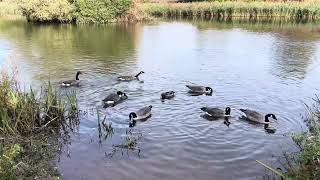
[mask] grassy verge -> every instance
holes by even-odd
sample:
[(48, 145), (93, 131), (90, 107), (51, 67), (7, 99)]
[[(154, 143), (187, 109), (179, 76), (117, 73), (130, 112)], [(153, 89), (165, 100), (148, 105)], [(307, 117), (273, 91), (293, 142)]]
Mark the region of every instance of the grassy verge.
[(287, 18), (294, 19), (315, 20), (320, 18), (320, 1), (292, 2), (260, 2), (256, 1), (252, 2), (236, 1), (227, 1), (225, 2), (207, 2), (185, 3), (145, 3), (141, 4), (141, 9), (146, 13), (152, 16), (163, 17), (190, 17), (211, 19), (214, 18), (218, 19), (229, 18), (259, 18), (261, 17), (266, 18)]
[(308, 106), (309, 114), (307, 121), (307, 126), (309, 127), (309, 131), (304, 133), (293, 135), (293, 139), (300, 148), (302, 150), (298, 154), (297, 158), (297, 162), (298, 166), (290, 168), (286, 175), (287, 179), (293, 179), (314, 180), (320, 178), (320, 100), (317, 96), (314, 100), (315, 104), (311, 107)]
[(36, 92), (31, 88), (27, 92), (20, 89), (19, 84), (16, 79), (16, 75), (14, 72), (10, 75), (7, 73), (2, 72), (0, 76), (0, 175), (1, 179), (53, 179), (58, 178), (58, 174), (52, 163), (53, 158), (55, 157), (61, 146), (60, 140), (61, 136), (66, 134), (71, 127), (78, 123), (77, 112), (77, 104), (74, 91), (65, 97), (60, 95), (54, 90), (49, 82), (40, 92)]

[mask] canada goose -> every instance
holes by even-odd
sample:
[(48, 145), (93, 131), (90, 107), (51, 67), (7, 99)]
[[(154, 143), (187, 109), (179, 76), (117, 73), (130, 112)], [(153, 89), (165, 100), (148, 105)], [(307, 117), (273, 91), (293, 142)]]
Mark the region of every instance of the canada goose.
[(166, 99), (170, 99), (174, 97), (175, 96), (175, 92), (173, 91), (169, 91), (167, 92), (161, 93), (161, 98), (162, 100)]
[(214, 118), (218, 118), (229, 117), (231, 112), (231, 108), (230, 107), (226, 107), (226, 109), (224, 110), (218, 108), (202, 107), (201, 110), (205, 112), (210, 116)]
[(120, 81), (126, 81), (139, 80), (139, 76), (144, 73), (144, 71), (140, 71), (137, 75), (133, 76), (119, 76), (118, 79)]
[(80, 81), (79, 80), (79, 75), (83, 73), (81, 71), (77, 71), (75, 80), (67, 80), (62, 82), (61, 86), (67, 87), (74, 86), (79, 86)]
[(212, 95), (213, 91), (214, 90), (210, 87), (199, 86), (191, 85), (186, 85), (186, 87), (190, 89), (189, 93), (197, 94), (201, 94)]
[(104, 104), (104, 106), (105, 108), (111, 106), (113, 107), (114, 106), (120, 103), (128, 98), (126, 94), (127, 93), (124, 93), (120, 91), (116, 92), (118, 93), (113, 93), (109, 95), (104, 99), (102, 100)]
[(142, 120), (146, 119), (151, 116), (152, 105), (151, 107), (151, 105), (149, 106), (142, 108), (139, 110), (135, 112), (131, 112), (129, 115), (129, 127), (131, 127), (135, 126), (137, 120)]
[(247, 109), (240, 109), (240, 111), (241, 111), (246, 115), (246, 119), (249, 121), (251, 121), (256, 123), (265, 124), (269, 124), (270, 120), (268, 119), (271, 117), (275, 120), (277, 120), (276, 116), (273, 114), (267, 114), (264, 116), (258, 112), (253, 110)]

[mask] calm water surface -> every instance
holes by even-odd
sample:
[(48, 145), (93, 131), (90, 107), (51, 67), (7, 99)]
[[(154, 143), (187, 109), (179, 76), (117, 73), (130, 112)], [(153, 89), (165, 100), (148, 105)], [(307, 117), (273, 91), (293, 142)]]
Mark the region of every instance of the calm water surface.
[[(270, 24), (240, 22), (228, 23), (181, 21), (166, 21), (149, 24), (97, 26), (82, 25), (78, 26), (68, 25), (34, 25), (21, 21), (9, 21), (1, 20), (0, 25), (0, 61), (1, 65), (16, 64), (20, 72), (20, 78), (26, 86), (30, 84), (37, 86), (49, 77), (58, 86), (60, 80), (73, 78), (77, 69), (86, 72), (81, 76), (82, 86), (76, 89), (81, 109), (93, 111), (97, 108), (107, 121), (112, 122), (115, 132), (113, 136), (99, 143), (97, 129), (97, 119), (93, 112), (81, 120), (79, 130), (71, 136), (70, 145), (65, 148), (57, 163), (63, 179), (196, 179), (262, 179), (266, 172), (255, 160), (259, 160), (276, 167), (281, 167), (278, 158), (284, 152), (293, 152), (297, 150), (290, 138), (290, 134), (301, 131), (305, 129), (303, 120), (305, 113), (303, 102), (309, 102), (320, 87), (320, 26), (315, 24), (274, 23)], [(142, 138), (137, 141), (141, 152), (118, 149), (112, 157), (105, 155), (112, 152), (113, 146), (123, 142), (128, 128), (128, 113), (147, 105), (153, 105), (153, 114), (151, 118), (133, 128), (133, 133), (142, 133)], [(267, 134), (261, 126), (252, 125), (240, 120), (238, 108), (252, 108), (264, 113), (275, 113), (279, 120), (271, 125), (277, 129), (276, 134)], [(202, 113), (200, 108), (204, 106), (231, 107), (233, 115), (230, 126), (226, 126), (222, 120), (209, 121), (201, 117)], [(117, 90), (124, 90), (130, 99), (115, 107), (107, 109), (102, 108), (101, 101), (107, 94)], [(215, 91), (214, 96), (188, 96), (185, 84), (195, 84), (211, 86)], [(115, 80), (118, 75), (135, 74), (141, 70), (146, 72), (141, 78), (143, 82), (120, 83)], [(177, 95), (173, 100), (163, 102), (159, 101), (160, 93), (169, 90), (175, 90)]]

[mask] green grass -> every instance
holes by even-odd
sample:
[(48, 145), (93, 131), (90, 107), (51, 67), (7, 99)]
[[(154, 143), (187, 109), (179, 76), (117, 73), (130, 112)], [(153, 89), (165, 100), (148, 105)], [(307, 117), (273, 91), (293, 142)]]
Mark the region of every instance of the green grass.
[(232, 1), (228, 1), (224, 2), (207, 2), (185, 3), (145, 3), (141, 4), (141, 9), (148, 14), (152, 16), (171, 17), (184, 17), (205, 18), (207, 19), (216, 18), (220, 19), (225, 18), (233, 18), (237, 17), (246, 18), (257, 18), (261, 17), (268, 18), (282, 18), (301, 19), (314, 20), (320, 18), (320, 2), (318, 1), (304, 2), (300, 3), (296, 2), (287, 3), (281, 2), (254, 2)]
[(77, 110), (77, 105), (75, 92), (71, 92), (65, 96), (61, 96), (52, 86), (50, 82), (46, 83), (43, 87), (41, 91), (37, 92), (31, 88), (27, 91), (21, 89), (17, 80), (15, 70), (10, 75), (3, 71), (0, 76), (0, 158), (0, 176), (4, 179), (24, 179), (28, 178), (33, 179), (37, 177), (45, 179), (57, 177), (57, 173), (50, 161), (55, 157), (60, 145), (59, 138), (67, 132), (74, 123), (78, 121)]
[(21, 17), (22, 15), (17, 3), (13, 0), (4, 0), (0, 2), (0, 17)]
[(320, 100), (317, 95), (312, 106), (307, 106), (308, 114), (307, 125), (310, 131), (302, 133), (293, 135), (293, 139), (298, 146), (299, 146), (301, 150), (297, 156), (297, 161), (298, 167), (293, 168), (288, 170), (290, 171), (286, 175), (287, 179), (296, 179), (311, 180), (316, 179), (320, 177), (320, 119), (319, 121), (320, 115)]

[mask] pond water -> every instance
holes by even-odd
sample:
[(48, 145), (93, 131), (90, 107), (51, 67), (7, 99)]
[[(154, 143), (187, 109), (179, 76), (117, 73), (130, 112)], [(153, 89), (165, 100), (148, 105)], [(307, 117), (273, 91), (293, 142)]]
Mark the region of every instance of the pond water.
[[(45, 25), (29, 24), (23, 21), (12, 21), (0, 20), (0, 61), (1, 65), (16, 64), (19, 70), (19, 77), (26, 86), (31, 84), (37, 86), (50, 77), (58, 89), (60, 80), (74, 78), (77, 69), (85, 72), (80, 76), (81, 87), (76, 88), (80, 108), (92, 112), (81, 119), (79, 130), (72, 135), (69, 144), (58, 158), (57, 164), (63, 179), (206, 179), (262, 179), (267, 171), (254, 160), (259, 160), (276, 168), (282, 165), (277, 161), (283, 152), (293, 152), (298, 150), (290, 138), (290, 134), (305, 130), (304, 120), (305, 112), (304, 102), (310, 103), (320, 87), (320, 26), (316, 24), (275, 22), (271, 23), (247, 22), (163, 21), (143, 24), (98, 26), (88, 25)], [(132, 128), (132, 134), (142, 134), (136, 143), (140, 150), (130, 150), (118, 148), (112, 145), (121, 144), (125, 139), (128, 129), (128, 113), (148, 105), (153, 105), (152, 117)], [(275, 113), (279, 121), (271, 123), (277, 130), (275, 134), (267, 134), (262, 126), (250, 124), (238, 119), (241, 115), (238, 108), (251, 108), (263, 113)], [(199, 109), (204, 106), (231, 107), (233, 115), (230, 119), (231, 124), (226, 126), (223, 120), (209, 121), (201, 117), (204, 113)], [(114, 135), (99, 142), (97, 126), (96, 109), (114, 126)], [(114, 107), (106, 109), (102, 107), (101, 100), (110, 93), (121, 89), (129, 95), (128, 100)], [(213, 96), (188, 96), (186, 87), (187, 83), (209, 86), (215, 90)], [(141, 76), (142, 83), (138, 81), (126, 82), (117, 82), (117, 76), (135, 74), (142, 70), (146, 73)], [(160, 101), (160, 93), (169, 90), (176, 90), (176, 98), (164, 102)]]

